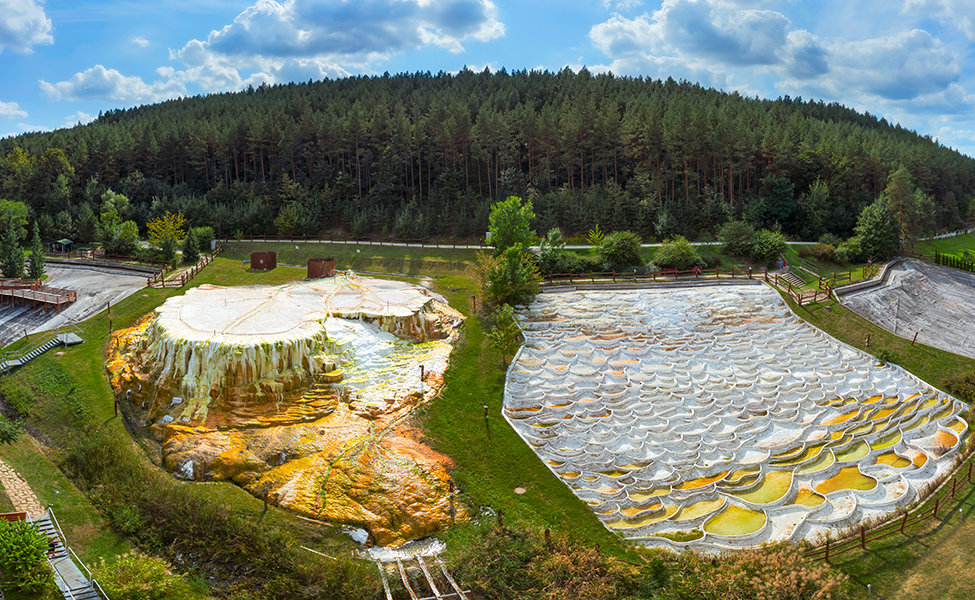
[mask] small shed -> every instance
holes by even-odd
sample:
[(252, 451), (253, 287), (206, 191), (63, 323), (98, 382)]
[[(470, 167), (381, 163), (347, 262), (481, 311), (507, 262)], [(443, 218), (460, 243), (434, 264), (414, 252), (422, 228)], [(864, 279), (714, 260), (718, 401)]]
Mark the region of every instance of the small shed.
[(312, 279), (334, 277), (336, 273), (336, 262), (335, 258), (314, 258), (307, 261), (307, 278)]
[(276, 269), (276, 252), (270, 251), (268, 252), (259, 252), (251, 253), (250, 258), (250, 269), (260, 271)]
[(50, 243), (50, 249), (52, 252), (63, 253), (71, 253), (74, 241), (65, 238), (65, 239), (58, 240)]

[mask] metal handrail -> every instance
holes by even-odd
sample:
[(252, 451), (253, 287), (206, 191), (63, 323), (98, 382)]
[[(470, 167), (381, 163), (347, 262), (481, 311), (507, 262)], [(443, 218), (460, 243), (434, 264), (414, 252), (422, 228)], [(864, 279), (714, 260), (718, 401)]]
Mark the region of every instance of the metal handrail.
[[(75, 597), (67, 583), (57, 569), (56, 565), (49, 559), (48, 561), (50, 564), (54, 573), (55, 579), (55, 584), (67, 600), (74, 600)], [(61, 580), (61, 585), (58, 585), (58, 580)]]
[(90, 586), (92, 584), (93, 578), (92, 574), (85, 564), (81, 560), (77, 555), (72, 548), (68, 547), (69, 554), (74, 557), (76, 564), (80, 564), (81, 566), (87, 574), (87, 580)]
[(107, 594), (96, 580), (92, 579), (92, 582), (91, 582), (96, 589), (100, 596), (106, 600), (109, 600), (109, 596)]

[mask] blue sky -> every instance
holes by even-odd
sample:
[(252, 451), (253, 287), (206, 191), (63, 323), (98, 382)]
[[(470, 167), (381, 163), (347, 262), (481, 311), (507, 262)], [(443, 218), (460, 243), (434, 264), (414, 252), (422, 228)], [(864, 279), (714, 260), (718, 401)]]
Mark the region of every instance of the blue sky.
[(774, 98), (785, 94), (837, 102), (884, 117), (975, 157), (975, 0), (347, 0), (159, 0), (0, 0), (0, 136), (70, 126), (92, 120), (100, 111), (151, 103), (174, 97), (235, 90), (264, 82), (279, 83), (348, 75), (491, 68), (559, 70), (565, 66), (657, 78), (672, 77), (746, 95)]

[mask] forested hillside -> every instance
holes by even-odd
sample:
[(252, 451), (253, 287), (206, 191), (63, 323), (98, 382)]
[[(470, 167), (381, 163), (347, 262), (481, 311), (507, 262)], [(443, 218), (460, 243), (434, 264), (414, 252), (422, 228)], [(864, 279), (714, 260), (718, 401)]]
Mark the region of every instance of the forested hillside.
[(471, 72), (365, 77), (248, 89), (242, 92), (181, 99), (103, 114), (92, 124), (48, 133), (28, 134), (0, 141), (0, 198), (27, 204), (46, 238), (90, 236), (106, 189), (129, 197), (129, 215), (140, 227), (169, 211), (183, 213), (191, 226), (212, 226), (219, 235), (275, 233), (314, 234), (337, 228), (356, 235), (381, 234), (405, 237), (436, 235), (480, 236), (486, 229), (490, 203), (511, 194), (533, 199), (539, 232), (558, 225), (569, 236), (599, 224), (604, 231), (630, 229), (647, 238), (708, 235), (733, 215), (810, 240), (826, 233), (849, 236), (861, 210), (883, 192), (889, 174), (903, 164), (915, 185), (933, 199), (939, 228), (952, 228), (966, 220), (970, 200), (975, 194), (975, 160), (886, 121), (833, 104), (796, 99), (758, 100), (683, 83), (565, 71), (559, 72)]

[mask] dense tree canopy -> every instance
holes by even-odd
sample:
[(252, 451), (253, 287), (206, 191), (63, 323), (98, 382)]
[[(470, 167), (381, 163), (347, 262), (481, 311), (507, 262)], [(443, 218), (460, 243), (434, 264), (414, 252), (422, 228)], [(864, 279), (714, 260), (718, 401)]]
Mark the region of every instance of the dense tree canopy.
[(212, 226), (218, 235), (275, 233), (316, 234), (329, 230), (415, 237), (434, 235), (482, 236), (491, 203), (515, 195), (532, 200), (537, 232), (559, 227), (567, 235), (583, 234), (598, 222), (607, 232), (630, 230), (644, 238), (709, 235), (730, 218), (744, 216), (759, 228), (779, 224), (785, 233), (815, 238), (827, 232), (846, 237), (852, 233), (858, 215), (884, 191), (889, 175), (903, 165), (914, 187), (932, 200), (937, 227), (955, 227), (968, 215), (975, 190), (975, 161), (926, 137), (840, 105), (789, 98), (758, 100), (685, 83), (579, 72), (474, 72), (466, 69), (457, 73), (388, 75), (270, 86), (108, 112), (86, 126), (0, 139), (0, 198), (27, 203), (46, 239), (73, 231), (83, 239), (92, 237), (92, 217), (107, 211), (100, 197), (109, 190), (129, 198), (131, 215), (114, 208), (123, 222), (132, 219), (145, 232), (146, 223), (167, 213), (182, 213), (190, 226)]

